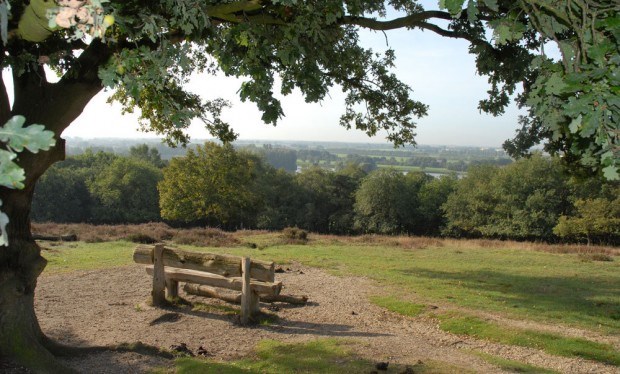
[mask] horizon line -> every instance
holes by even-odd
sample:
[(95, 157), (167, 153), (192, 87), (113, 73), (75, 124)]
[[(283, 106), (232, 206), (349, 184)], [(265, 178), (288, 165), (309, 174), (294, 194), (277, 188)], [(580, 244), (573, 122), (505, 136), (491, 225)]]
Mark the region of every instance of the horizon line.
[[(332, 140), (312, 140), (290, 139), (237, 139), (231, 143), (244, 142), (277, 143), (317, 143), (340, 144), (354, 144), (379, 146), (383, 145), (391, 147), (396, 150), (409, 148), (411, 147), (416, 148), (419, 146), (446, 147), (482, 148), (503, 149), (502, 145), (479, 145), (471, 144), (467, 145), (445, 144), (430, 144), (416, 143), (415, 145), (409, 144), (399, 147), (394, 147), (390, 142), (372, 142), (354, 141)], [(92, 138), (76, 136), (68, 136), (63, 139), (70, 140), (91, 140), (120, 141), (125, 142), (134, 141), (138, 143), (143, 142), (159, 142), (163, 143), (163, 138), (151, 137), (147, 137), (143, 138), (139, 137), (135, 138), (119, 137), (92, 137)], [(207, 141), (222, 142), (214, 138), (191, 138), (188, 145)]]

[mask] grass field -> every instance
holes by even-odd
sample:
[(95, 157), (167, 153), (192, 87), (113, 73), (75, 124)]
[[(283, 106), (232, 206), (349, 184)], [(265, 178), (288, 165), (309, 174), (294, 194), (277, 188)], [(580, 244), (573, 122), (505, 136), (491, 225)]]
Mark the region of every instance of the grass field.
[[(516, 345), (540, 349), (554, 355), (584, 358), (620, 366), (620, 353), (609, 345), (532, 330), (500, 327), (484, 319), (480, 314), (488, 313), (517, 320), (527, 320), (550, 325), (575, 327), (614, 337), (620, 337), (620, 262), (616, 248), (567, 247), (485, 241), (462, 241), (427, 238), (345, 237), (311, 235), (308, 244), (288, 245), (279, 233), (253, 232), (237, 232), (230, 247), (201, 247), (182, 245), (187, 249), (244, 255), (284, 263), (298, 261), (306, 265), (322, 268), (336, 275), (364, 276), (376, 280), (385, 290), (384, 294), (371, 297), (372, 302), (389, 310), (414, 318), (421, 314), (433, 317), (430, 305), (443, 305), (442, 310), (454, 310), (434, 316), (443, 330), (509, 345)], [(131, 264), (134, 244), (125, 240), (99, 243), (61, 243), (43, 251), (49, 263), (45, 273), (52, 273), (127, 265)], [(234, 363), (223, 372), (278, 372), (276, 359), (273, 368), (261, 368), (251, 361)], [(510, 367), (519, 367), (520, 363), (484, 356), (485, 360)], [(334, 342), (326, 342), (330, 350), (350, 358), (340, 359), (356, 366), (356, 360), (332, 346)], [(195, 372), (193, 367), (200, 364), (190, 360), (178, 362), (185, 372)], [(597, 251), (605, 255), (595, 257), (588, 251)], [(523, 372), (538, 372), (526, 365)], [(608, 261), (593, 261), (601, 257)]]
[[(286, 344), (270, 340), (262, 341), (256, 348), (255, 357), (225, 363), (209, 360), (185, 357), (177, 359), (174, 373), (181, 374), (205, 374), (209, 373), (218, 374), (251, 374), (268, 373), (272, 374), (289, 373), (366, 373), (370, 368), (374, 367), (373, 363), (356, 356), (354, 352), (356, 343), (351, 341), (339, 339), (319, 339), (308, 343)], [(409, 366), (413, 373), (433, 373), (437, 374), (448, 373), (471, 373), (466, 368), (458, 367), (435, 361), (430, 361)], [(385, 373), (401, 373), (407, 370), (406, 366), (392, 364)], [(166, 373), (165, 369), (154, 373)]]
[(397, 165), (390, 165), (378, 164), (377, 166), (381, 168), (391, 168), (399, 171), (408, 172), (423, 171), (428, 173), (447, 174), (455, 173), (455, 172), (445, 168), (441, 168), (427, 167), (425, 168), (417, 166)]
[[(562, 254), (512, 248), (483, 247), (456, 241), (451, 245), (438, 240), (432, 240), (423, 248), (402, 248), (407, 245), (389, 241), (367, 242), (326, 237), (311, 241), (305, 245), (287, 245), (278, 243), (278, 234), (256, 234), (248, 232), (241, 238), (241, 245), (234, 247), (202, 248), (191, 246), (182, 246), (191, 249), (250, 256), (282, 263), (298, 261), (310, 266), (323, 268), (335, 274), (365, 276), (376, 280), (405, 300), (415, 300), (417, 304), (445, 303), (477, 310), (502, 313), (510, 317), (562, 324), (595, 330), (602, 333), (620, 335), (620, 261), (591, 261), (578, 254)], [(81, 269), (112, 267), (131, 264), (133, 243), (122, 241), (99, 243), (65, 243), (43, 251), (49, 262), (46, 273)], [(243, 244), (249, 242), (262, 249), (252, 249)]]
[[(305, 245), (274, 245), (261, 250), (242, 248), (218, 248), (217, 251), (240, 255), (248, 255), (281, 263), (296, 260), (308, 265), (323, 268), (335, 274), (365, 276), (376, 280), (403, 298), (420, 304), (447, 303), (478, 310), (497, 312), (516, 318), (563, 324), (596, 330), (602, 333), (620, 334), (620, 261), (589, 261), (576, 254), (561, 254), (511, 248), (478, 247), (456, 242), (454, 247), (432, 241), (426, 248), (408, 249), (398, 245), (379, 243), (334, 242), (330, 244), (329, 240), (323, 240)], [(255, 241), (261, 238), (249, 238)]]

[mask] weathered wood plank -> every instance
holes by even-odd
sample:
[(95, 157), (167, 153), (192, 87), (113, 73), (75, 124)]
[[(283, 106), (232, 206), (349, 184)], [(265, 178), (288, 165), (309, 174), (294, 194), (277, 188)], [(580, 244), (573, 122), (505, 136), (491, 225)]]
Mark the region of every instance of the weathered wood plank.
[[(167, 266), (207, 272), (228, 277), (241, 277), (241, 257), (228, 255), (188, 251), (175, 248), (166, 247), (164, 251), (164, 265)], [(275, 282), (275, 265), (273, 262), (257, 260), (251, 260), (251, 278), (257, 280), (267, 282)], [(135, 248), (133, 258), (135, 263), (146, 264), (153, 264), (153, 246), (147, 245), (140, 245)]]
[(250, 289), (250, 316), (253, 316), (260, 312), (260, 308), (259, 301), (260, 301), (259, 294), (255, 291)]
[(166, 282), (164, 270), (163, 258), (162, 258), (164, 247), (163, 245), (156, 245), (153, 252), (154, 253), (153, 278), (152, 300), (153, 306), (163, 306), (166, 300), (165, 297), (165, 292)]
[[(241, 294), (237, 292), (223, 292), (216, 288), (204, 285), (186, 283), (183, 288), (186, 293), (199, 296), (219, 299), (230, 303), (239, 304), (241, 303)], [(268, 303), (279, 302), (284, 302), (296, 305), (305, 305), (308, 300), (308, 296), (286, 295), (279, 294), (271, 295), (260, 294), (260, 301)]]
[[(206, 273), (194, 270), (183, 269), (171, 267), (165, 267), (165, 275), (166, 279), (172, 279), (177, 281), (184, 282), (203, 284), (215, 287), (230, 289), (238, 291), (242, 291), (242, 280), (238, 277), (225, 277), (214, 274)], [(282, 286), (281, 282), (277, 282), (273, 283), (257, 281), (251, 279), (251, 288), (260, 294), (272, 295), (276, 293)], [(153, 265), (145, 267), (148, 274), (153, 276)]]
[(216, 298), (230, 303), (237, 304), (241, 304), (241, 293), (233, 291), (223, 291), (220, 289), (214, 287), (203, 285), (188, 283), (186, 283), (183, 288), (186, 293), (199, 296), (212, 298)]
[(166, 297), (170, 299), (173, 299), (178, 298), (178, 281), (170, 279), (166, 279)]

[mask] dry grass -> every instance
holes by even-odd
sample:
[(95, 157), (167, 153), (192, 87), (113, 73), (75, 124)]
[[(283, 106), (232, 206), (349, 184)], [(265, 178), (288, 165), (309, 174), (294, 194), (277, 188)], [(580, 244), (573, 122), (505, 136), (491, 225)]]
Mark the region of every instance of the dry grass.
[(331, 243), (338, 243), (358, 245), (365, 245), (374, 246), (379, 245), (391, 247), (396, 247), (406, 249), (421, 249), (435, 247), (443, 247), (445, 240), (440, 238), (428, 237), (400, 236), (371, 235), (351, 236), (338, 236), (326, 235), (324, 236), (320, 236), (319, 240), (324, 239), (330, 240)]
[(139, 236), (148, 236), (160, 242), (169, 241), (179, 244), (187, 244), (199, 246), (221, 247), (224, 246), (237, 246), (241, 242), (232, 234), (218, 229), (208, 228), (175, 229), (163, 223), (150, 223), (134, 225), (100, 225), (78, 224), (33, 223), (32, 229), (34, 233), (50, 235), (56, 235), (77, 234), (78, 240), (90, 243), (124, 240), (134, 241), (132, 239)]
[(603, 255), (611, 257), (620, 255), (620, 248), (616, 247), (596, 246), (590, 246), (579, 244), (551, 244), (535, 242), (527, 242), (507, 241), (484, 239), (474, 239), (470, 240), (458, 239), (443, 239), (445, 246), (462, 249), (475, 248), (516, 249), (537, 251), (553, 253), (568, 254), (593, 255)]
[(417, 249), (436, 248), (445, 246), (445, 240), (439, 238), (429, 237), (398, 237), (396, 242), (398, 246), (407, 249)]
[[(256, 231), (244, 230), (232, 233), (213, 228), (199, 228), (179, 229), (173, 228), (163, 223), (151, 223), (135, 225), (99, 225), (77, 224), (33, 223), (32, 227), (34, 233), (50, 235), (59, 235), (76, 234), (81, 242), (99, 242), (121, 240), (128, 240), (138, 235), (146, 235), (158, 241), (171, 241), (178, 244), (217, 247), (231, 247), (247, 245), (249, 243), (263, 247), (286, 244), (302, 244), (289, 242), (290, 229), (280, 234), (263, 231)], [(380, 245), (412, 250), (430, 248), (446, 247), (464, 251), (475, 248), (516, 249), (566, 254), (579, 254), (585, 259), (597, 261), (610, 261), (616, 256), (620, 256), (620, 248), (616, 247), (592, 246), (573, 244), (551, 244), (531, 242), (522, 242), (485, 239), (458, 239), (427, 237), (373, 235), (349, 236), (341, 236), (312, 234), (312, 241), (318, 244), (335, 245), (341, 244), (350, 245)]]
[[(341, 244), (364, 245), (374, 246), (379, 245), (395, 247), (399, 247), (405, 249), (418, 249), (447, 247), (465, 251), (468, 249), (479, 248), (502, 249), (516, 249), (538, 251), (553, 253), (568, 254), (577, 254), (600, 261), (609, 261), (615, 256), (620, 256), (620, 247), (598, 246), (589, 246), (581, 244), (551, 244), (536, 242), (527, 242), (507, 241), (488, 239), (461, 239), (430, 237), (400, 236), (372, 235), (349, 236), (319, 235), (313, 234), (313, 238), (320, 242), (324, 242), (328, 244)], [(608, 260), (602, 260), (603, 256)]]
[(225, 232), (219, 229), (211, 228), (192, 228), (188, 229), (178, 230), (177, 235), (172, 239), (175, 243), (180, 244), (207, 247), (230, 247), (237, 246), (242, 243), (231, 233)]

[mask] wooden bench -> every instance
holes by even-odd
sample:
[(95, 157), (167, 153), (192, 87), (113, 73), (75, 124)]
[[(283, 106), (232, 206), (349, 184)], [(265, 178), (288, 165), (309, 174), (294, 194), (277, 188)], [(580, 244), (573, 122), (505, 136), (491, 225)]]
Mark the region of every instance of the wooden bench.
[(275, 264), (271, 262), (256, 260), (245, 257), (188, 251), (157, 244), (153, 246), (140, 245), (135, 248), (133, 258), (136, 263), (147, 265), (146, 270), (149, 275), (153, 275), (153, 284), (152, 297), (153, 305), (160, 306), (165, 304), (166, 297), (171, 298), (178, 298), (178, 282), (184, 282), (241, 291), (241, 323), (246, 324), (253, 315), (259, 311), (259, 303), (261, 295), (270, 296), (278, 295), (282, 287), (281, 282), (275, 282)]

